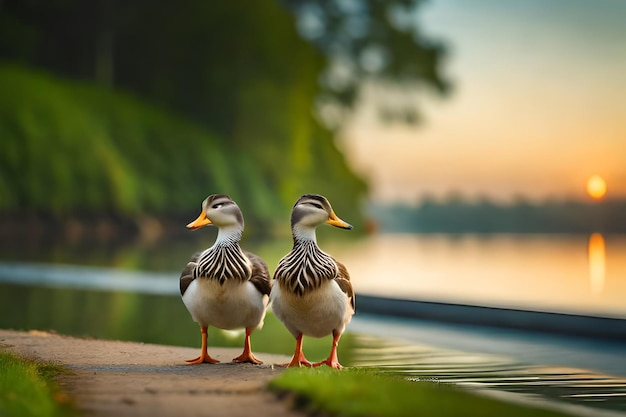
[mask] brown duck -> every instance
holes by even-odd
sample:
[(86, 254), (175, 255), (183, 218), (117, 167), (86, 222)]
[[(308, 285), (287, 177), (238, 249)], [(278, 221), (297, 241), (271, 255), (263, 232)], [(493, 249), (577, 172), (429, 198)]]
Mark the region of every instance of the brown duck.
[[(355, 311), (355, 297), (348, 272), (345, 266), (319, 248), (316, 241), (316, 228), (324, 223), (345, 229), (352, 229), (351, 225), (337, 217), (327, 199), (321, 195), (307, 194), (299, 198), (292, 209), (291, 218), (291, 226), (293, 238), (293, 249), (280, 260), (274, 275), (274, 283), (271, 293), (271, 307), (276, 316), (280, 319), (296, 339), (296, 348), (292, 359), (288, 366), (318, 366), (324, 364), (337, 369), (342, 367), (337, 358), (337, 347), (340, 337)], [(302, 339), (304, 335), (320, 338), (329, 334), (333, 334), (333, 342), (329, 357), (323, 361), (312, 365), (305, 357), (302, 348)]]
[(207, 328), (213, 326), (222, 329), (232, 329), (245, 328), (245, 339), (243, 353), (232, 360), (236, 362), (247, 362), (258, 364), (263, 363), (253, 355), (250, 345), (250, 335), (255, 328), (262, 326), (270, 292), (270, 278), (267, 266), (263, 260), (254, 254), (242, 250), (239, 245), (244, 226), (243, 216), (238, 206), (229, 196), (222, 194), (214, 194), (204, 200), (200, 216), (186, 227), (193, 230), (212, 224), (218, 228), (217, 238), (213, 246), (193, 256), (182, 272), (180, 279), (180, 289), (183, 302), (193, 318), (200, 326), (202, 338), (201, 356), (187, 361), (191, 364), (220, 362), (208, 354), (207, 345)]

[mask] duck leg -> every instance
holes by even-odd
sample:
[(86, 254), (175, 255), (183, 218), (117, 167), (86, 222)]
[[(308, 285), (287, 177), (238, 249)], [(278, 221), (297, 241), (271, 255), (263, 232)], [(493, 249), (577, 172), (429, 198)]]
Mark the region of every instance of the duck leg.
[(186, 360), (189, 364), (212, 363), (219, 363), (219, 360), (213, 358), (208, 354), (207, 347), (207, 326), (201, 326), (201, 330), (202, 342), (201, 352), (200, 356), (194, 359)]
[(250, 335), (254, 329), (247, 327), (246, 330), (246, 334), (244, 344), (244, 349), (241, 355), (233, 359), (233, 362), (244, 363), (262, 364), (263, 362), (255, 357), (251, 351), (250, 342)]
[(296, 346), (295, 351), (291, 362), (286, 366), (291, 367), (300, 367), (303, 365), (309, 367), (313, 365), (306, 359), (302, 350), (302, 342), (303, 334), (300, 332), (296, 338)]
[(320, 366), (325, 364), (332, 368), (337, 369), (341, 369), (344, 367), (338, 362), (337, 352), (337, 348), (340, 337), (341, 337), (341, 333), (333, 329), (333, 339), (331, 352), (328, 358), (320, 362), (313, 364), (314, 367)]

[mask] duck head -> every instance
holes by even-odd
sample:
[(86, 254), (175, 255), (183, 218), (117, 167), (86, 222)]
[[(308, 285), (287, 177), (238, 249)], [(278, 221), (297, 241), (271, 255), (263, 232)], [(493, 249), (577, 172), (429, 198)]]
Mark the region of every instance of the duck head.
[(323, 196), (316, 194), (304, 194), (296, 202), (292, 210), (291, 217), (291, 227), (295, 237), (303, 237), (314, 238), (315, 230), (319, 225), (327, 224), (344, 229), (352, 230), (352, 225), (340, 219), (334, 212), (328, 200)]
[(243, 230), (244, 224), (243, 214), (238, 206), (228, 195), (222, 194), (214, 194), (207, 197), (202, 204), (202, 211), (197, 219), (185, 226), (193, 231), (208, 225), (214, 225), (221, 229), (231, 229)]

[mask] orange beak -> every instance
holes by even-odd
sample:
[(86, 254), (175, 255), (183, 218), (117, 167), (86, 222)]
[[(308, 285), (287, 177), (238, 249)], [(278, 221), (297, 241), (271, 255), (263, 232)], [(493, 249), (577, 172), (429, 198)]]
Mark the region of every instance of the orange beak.
[(331, 211), (329, 218), (326, 222), (328, 224), (337, 227), (350, 230), (354, 227), (353, 226), (344, 221), (337, 217), (337, 215), (333, 212), (335, 211)]
[(211, 224), (213, 223), (207, 218), (206, 214), (203, 210), (198, 217), (198, 218), (192, 222), (186, 225), (187, 229), (195, 230)]

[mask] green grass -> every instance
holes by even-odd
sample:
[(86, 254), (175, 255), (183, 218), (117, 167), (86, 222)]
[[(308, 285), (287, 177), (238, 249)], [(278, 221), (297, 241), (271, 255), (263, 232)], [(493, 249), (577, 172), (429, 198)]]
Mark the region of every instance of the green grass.
[(49, 363), (40, 363), (26, 360), (5, 351), (0, 350), (0, 416), (39, 417), (51, 417), (75, 415), (75, 410), (68, 396), (62, 392), (54, 378), (64, 372), (63, 368)]
[(473, 394), (452, 386), (430, 382), (414, 382), (405, 380), (400, 376), (383, 373), (370, 369), (347, 368), (340, 371), (325, 368), (297, 368), (289, 369), (269, 383), (272, 390), (293, 395), (295, 407), (311, 412), (321, 412), (336, 416), (354, 417), (359, 416), (399, 417), (407, 416), (468, 417), (498, 417), (502, 416), (513, 417), (562, 417), (568, 415), (553, 411), (526, 407), (496, 400)]

